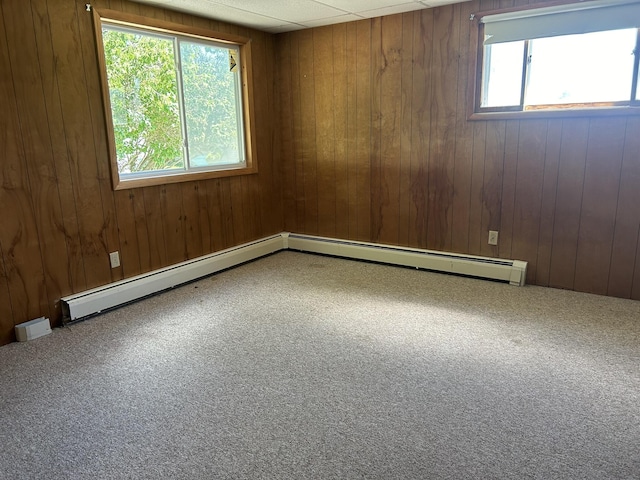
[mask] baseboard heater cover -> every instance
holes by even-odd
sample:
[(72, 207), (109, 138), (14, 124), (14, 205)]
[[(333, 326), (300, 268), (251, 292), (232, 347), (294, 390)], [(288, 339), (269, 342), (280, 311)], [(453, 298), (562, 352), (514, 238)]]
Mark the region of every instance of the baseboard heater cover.
[(283, 232), (279, 234), (218, 252), (97, 288), (62, 298), (62, 306), (65, 323), (72, 322), (209, 275), (282, 250), (291, 250), (424, 269), (503, 281), (520, 286), (525, 284), (527, 262), (457, 254), (452, 253), (345, 240)]
[(370, 243), (341, 240), (329, 238), (295, 234), (289, 234), (287, 240), (289, 249), (381, 263), (418, 268), (422, 269), (497, 280), (508, 282), (512, 285), (521, 286), (525, 285), (527, 262), (515, 260), (509, 260), (459, 254)]
[(282, 234), (272, 236), (245, 244), (154, 271), (73, 295), (62, 298), (63, 317), (66, 323), (96, 314), (106, 310), (174, 287), (281, 250), (283, 245)]

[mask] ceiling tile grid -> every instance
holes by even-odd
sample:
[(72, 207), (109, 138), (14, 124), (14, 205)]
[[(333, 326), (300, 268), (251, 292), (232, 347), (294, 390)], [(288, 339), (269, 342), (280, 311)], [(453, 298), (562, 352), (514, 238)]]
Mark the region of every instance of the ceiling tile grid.
[(273, 33), (277, 33), (334, 24), (440, 6), (446, 4), (457, 3), (462, 0), (135, 0), (139, 3), (150, 4), (174, 10), (245, 26)]

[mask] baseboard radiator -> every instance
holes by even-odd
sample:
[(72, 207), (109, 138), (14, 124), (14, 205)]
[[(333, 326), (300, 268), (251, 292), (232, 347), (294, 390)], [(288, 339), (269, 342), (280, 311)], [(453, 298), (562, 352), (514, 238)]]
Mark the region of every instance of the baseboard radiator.
[(245, 244), (147, 273), (70, 296), (62, 298), (63, 322), (67, 323), (90, 316), (115, 307), (174, 287), (241, 264), (281, 250), (283, 244), (282, 235), (278, 234), (273, 236)]
[(527, 262), (426, 250), (289, 233), (283, 233), (228, 249), (104, 286), (62, 298), (62, 306), (65, 323), (72, 322), (130, 302), (282, 250), (291, 250), (415, 268), (508, 282), (512, 285), (523, 286), (525, 282)]
[(525, 282), (527, 262), (457, 254), (444, 252), (393, 246), (362, 242), (358, 242), (294, 234), (288, 234), (287, 239), (287, 248), (292, 250), (329, 255), (360, 260), (389, 264), (428, 270), (509, 282), (512, 285), (523, 286)]

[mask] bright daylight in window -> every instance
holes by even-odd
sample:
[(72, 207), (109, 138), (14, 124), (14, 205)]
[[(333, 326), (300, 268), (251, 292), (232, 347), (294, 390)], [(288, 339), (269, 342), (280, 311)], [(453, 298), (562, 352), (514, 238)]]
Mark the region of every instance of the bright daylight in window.
[(584, 8), (591, 3), (572, 5), (568, 11), (558, 7), (498, 15), (483, 20), (485, 37), (482, 48), (482, 65), (479, 94), (480, 98), (478, 111), (520, 111), (542, 109), (636, 106), (640, 97), (638, 86), (638, 47), (640, 35), (636, 24), (640, 24), (639, 3), (620, 0), (616, 3), (590, 2), (603, 8)]
[(246, 166), (243, 124), (241, 62), (239, 46), (103, 23), (102, 34), (118, 174), (121, 180), (163, 176)]

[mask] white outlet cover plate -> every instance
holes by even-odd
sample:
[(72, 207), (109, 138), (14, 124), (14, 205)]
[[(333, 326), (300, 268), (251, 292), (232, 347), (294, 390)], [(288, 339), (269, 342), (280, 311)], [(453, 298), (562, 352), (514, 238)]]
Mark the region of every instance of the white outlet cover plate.
[(109, 254), (111, 267), (116, 268), (120, 266), (120, 263), (119, 252), (115, 251), (117, 252), (112, 252)]

